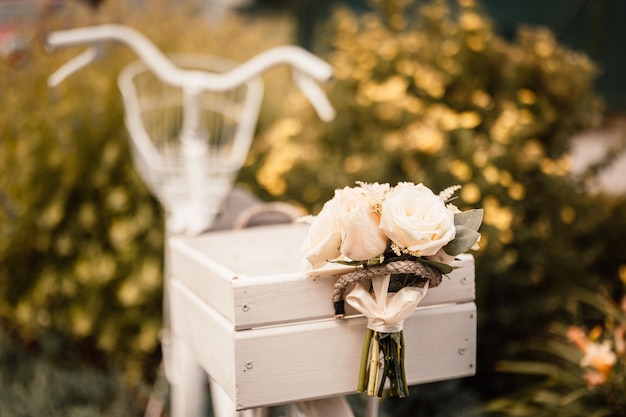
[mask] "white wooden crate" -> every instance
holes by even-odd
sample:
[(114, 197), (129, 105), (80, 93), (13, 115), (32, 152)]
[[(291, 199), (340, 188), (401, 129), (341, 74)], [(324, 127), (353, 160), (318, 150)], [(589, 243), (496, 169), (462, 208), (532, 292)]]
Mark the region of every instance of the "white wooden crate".
[[(331, 296), (334, 280), (324, 276), (312, 278), (301, 267), (300, 246), (307, 232), (308, 225), (295, 224), (263, 227), (233, 231), (209, 233), (198, 237), (172, 237), (169, 241), (170, 278), (169, 289), (172, 314), (172, 331), (188, 345), (198, 362), (224, 390), (238, 408), (242, 409), (350, 393), (356, 388), (361, 351), (366, 328), (366, 320), (348, 309), (348, 318), (335, 321)], [(475, 371), (476, 317), (473, 256), (463, 254), (456, 263), (459, 268), (444, 278), (440, 286), (429, 291), (414, 314), (405, 321), (404, 331), (407, 349), (405, 362), (409, 385), (473, 375)]]

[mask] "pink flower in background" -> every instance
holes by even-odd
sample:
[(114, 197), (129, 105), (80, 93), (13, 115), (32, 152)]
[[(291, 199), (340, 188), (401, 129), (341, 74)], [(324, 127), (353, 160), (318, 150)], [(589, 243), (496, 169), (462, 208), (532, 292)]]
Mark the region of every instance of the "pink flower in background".
[(592, 367), (605, 377), (609, 375), (613, 366), (617, 360), (616, 354), (612, 350), (610, 341), (606, 340), (601, 343), (588, 342), (585, 348), (584, 355), (580, 362), (580, 366), (584, 368), (588, 367)]
[(585, 333), (583, 329), (577, 326), (571, 326), (568, 328), (567, 335), (568, 339), (582, 352), (585, 352), (586, 347), (589, 342)]
[(607, 376), (604, 375), (595, 371), (586, 371), (583, 377), (588, 386), (597, 386), (604, 385), (607, 381)]

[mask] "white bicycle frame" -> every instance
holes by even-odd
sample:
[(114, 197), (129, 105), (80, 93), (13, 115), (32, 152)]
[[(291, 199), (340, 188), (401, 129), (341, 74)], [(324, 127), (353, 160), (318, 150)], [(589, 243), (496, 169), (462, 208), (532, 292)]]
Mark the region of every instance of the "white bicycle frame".
[[(243, 64), (224, 72), (179, 68), (148, 39), (134, 30), (120, 25), (103, 25), (50, 33), (47, 43), (52, 47), (85, 44), (97, 44), (107, 41), (117, 41), (126, 44), (139, 56), (141, 63), (165, 85), (170, 85), (182, 90), (182, 124), (178, 138), (186, 172), (185, 184), (187, 191), (186, 206), (167, 212), (173, 212), (173, 216), (184, 223), (171, 231), (198, 234), (211, 226), (215, 216), (215, 207), (210, 207), (207, 183), (205, 163), (214, 156), (205, 139), (206, 133), (202, 131), (201, 118), (203, 93), (231, 91), (243, 85), (247, 86), (249, 96), (255, 95), (244, 102), (246, 123), (240, 123), (241, 133), (235, 141), (228, 161), (221, 161), (228, 164), (231, 175), (241, 167), (247, 155), (260, 105), (262, 86), (259, 74), (275, 65), (286, 64), (291, 67), (294, 81), (300, 88), (323, 120), (331, 120), (335, 113), (324, 92), (317, 83), (326, 81), (332, 77), (332, 67), (314, 55), (298, 47), (292, 46), (282, 46), (265, 51)], [(134, 147), (155, 173), (163, 166), (163, 158), (153, 150), (150, 138), (142, 132), (143, 126), (137, 98), (133, 97), (132, 79), (126, 75), (130, 69), (126, 69), (120, 77), (120, 87), (125, 98), (127, 123)], [(50, 76), (49, 85), (53, 87), (97, 57), (98, 50), (96, 45), (67, 63)], [(140, 170), (145, 181), (151, 186), (150, 176)], [(167, 209), (171, 208), (163, 198), (160, 199)], [(170, 221), (170, 227), (176, 222)]]
[[(97, 44), (107, 41), (117, 41), (129, 46), (146, 66), (164, 83), (182, 88), (184, 96), (182, 129), (179, 138), (186, 157), (185, 162), (191, 164), (188, 178), (192, 192), (204, 185), (194, 177), (194, 160), (203, 149), (199, 144), (199, 96), (204, 91), (225, 91), (246, 83), (272, 67), (283, 64), (291, 66), (294, 81), (308, 99), (322, 120), (328, 121), (334, 118), (335, 111), (318, 83), (328, 81), (332, 76), (332, 67), (314, 55), (296, 46), (282, 46), (271, 49), (224, 73), (213, 73), (179, 68), (144, 36), (132, 29), (119, 25), (103, 25), (53, 32), (49, 34), (48, 43), (52, 48), (88, 44)], [(164, 363), (168, 379), (172, 385), (171, 415), (175, 417), (199, 417), (205, 408), (204, 379), (206, 375), (193, 359), (185, 346), (177, 342), (167, 330), (169, 315), (166, 290), (164, 310), (164, 319), (166, 326), (164, 346)], [(316, 409), (315, 402), (306, 402), (290, 411), (294, 416), (319, 415), (320, 410), (338, 417), (353, 415), (344, 399), (333, 398)], [(93, 46), (80, 55), (66, 63), (49, 77), (48, 84), (53, 87), (78, 70), (93, 61), (98, 55), (97, 46)], [(216, 384), (211, 384), (211, 394), (215, 416), (230, 417), (238, 414), (231, 401)], [(377, 415), (378, 403), (369, 401), (367, 415), (373, 417)], [(243, 410), (242, 415), (256, 414), (263, 415), (263, 410)], [(238, 158), (245, 158), (249, 147), (243, 145), (244, 152)], [(163, 288), (167, 289), (167, 259), (166, 255), (166, 284)], [(166, 345), (168, 339), (171, 344), (171, 353)], [(192, 228), (191, 233), (200, 231)]]
[[(315, 108), (321, 119), (328, 121), (334, 119), (335, 111), (317, 82), (326, 82), (332, 77), (333, 71), (329, 64), (303, 49), (295, 46), (282, 46), (273, 48), (258, 55), (231, 71), (220, 74), (181, 69), (177, 67), (151, 42), (137, 31), (121, 25), (109, 24), (99, 26), (52, 32), (47, 39), (48, 45), (52, 47), (70, 46), (108, 41), (118, 41), (130, 47), (151, 70), (163, 81), (172, 85), (181, 86), (192, 95), (199, 90), (221, 91), (231, 89), (277, 65), (288, 64), (294, 71), (294, 80)], [(94, 60), (98, 51), (93, 47), (67, 63), (49, 77), (49, 86), (56, 86), (71, 74)]]

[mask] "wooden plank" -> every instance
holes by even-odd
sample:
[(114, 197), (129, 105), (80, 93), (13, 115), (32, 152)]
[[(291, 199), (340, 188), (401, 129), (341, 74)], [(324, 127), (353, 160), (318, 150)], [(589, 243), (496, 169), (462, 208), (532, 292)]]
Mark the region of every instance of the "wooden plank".
[[(366, 323), (364, 318), (353, 318), (345, 320), (333, 320), (236, 332), (237, 408), (241, 409), (354, 392), (357, 382), (359, 364)], [(474, 302), (450, 306), (418, 309), (405, 323), (405, 337), (407, 348), (405, 368), (409, 385), (473, 375), (475, 371), (476, 309)]]
[[(281, 323), (316, 320), (323, 318), (332, 318), (334, 314), (331, 298), (335, 279), (326, 277), (312, 279), (303, 273), (277, 275), (272, 277), (245, 277), (233, 281), (235, 326), (238, 330)], [(459, 261), (455, 261), (456, 270), (444, 278), (440, 286), (429, 291), (420, 304), (426, 306), (473, 301), (475, 297), (474, 262), (472, 255), (462, 255)], [(348, 305), (347, 314), (356, 314)]]
[[(312, 278), (302, 269), (300, 247), (308, 228), (305, 224), (271, 226), (240, 230), (209, 233), (196, 238), (178, 237), (171, 238), (172, 273), (193, 292), (233, 322), (237, 330), (281, 323), (313, 320), (332, 317), (333, 313), (330, 297), (334, 280), (327, 277)], [(429, 292), (421, 305), (431, 305), (470, 301), (475, 298), (473, 256), (465, 254), (454, 264), (459, 268), (445, 278), (441, 286)]]
[(273, 275), (300, 270), (299, 246), (307, 232), (308, 226), (300, 224), (288, 224), (253, 228), (249, 229), (211, 232), (195, 237), (183, 236), (173, 236), (168, 239), (168, 274), (175, 276), (196, 294), (230, 320), (235, 321), (232, 288), (232, 282), (240, 276), (250, 275), (254, 276)]
[(208, 257), (239, 276), (260, 276), (280, 274), (289, 271), (293, 272), (301, 269), (301, 261), (300, 248), (308, 231), (308, 224), (282, 224), (280, 225), (262, 226), (246, 229), (210, 232), (197, 237), (173, 237), (180, 244), (204, 257)]
[(234, 368), (235, 362), (234, 330), (231, 322), (227, 321), (222, 315), (200, 299), (184, 285), (174, 278), (168, 280), (169, 288), (171, 320), (171, 329), (174, 336), (185, 343), (194, 356), (196, 360), (211, 377), (219, 383), (226, 393), (234, 402), (236, 397), (236, 384)]
[[(364, 317), (350, 317), (344, 320), (327, 320), (241, 331), (235, 331), (232, 324), (179, 281), (170, 279), (172, 326), (173, 333), (186, 343), (198, 362), (224, 390), (239, 409), (317, 398), (353, 392), (357, 384), (358, 366), (366, 324)], [(476, 309), (474, 303), (420, 308), (405, 322), (405, 336), (407, 347), (406, 366), (408, 382), (413, 384), (472, 375), (474, 371), (476, 332)]]
[(200, 251), (192, 245), (193, 238), (182, 237), (173, 237), (169, 239), (168, 254), (169, 265), (166, 274), (174, 276), (190, 290), (194, 293), (199, 295), (209, 304), (229, 320), (234, 322), (234, 301), (232, 289), (232, 281), (236, 278), (236, 274), (211, 257), (211, 252)]

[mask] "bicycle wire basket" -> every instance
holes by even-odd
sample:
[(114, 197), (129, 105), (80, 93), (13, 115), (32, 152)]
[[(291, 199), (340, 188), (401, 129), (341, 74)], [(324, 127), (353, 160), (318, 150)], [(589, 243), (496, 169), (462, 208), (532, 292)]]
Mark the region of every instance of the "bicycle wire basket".
[[(125, 121), (130, 136), (131, 154), (138, 172), (150, 190), (162, 204), (168, 216), (168, 229), (173, 232), (183, 232), (198, 233), (210, 227), (220, 210), (221, 204), (232, 188), (238, 172), (245, 161), (254, 133), (263, 96), (263, 82), (259, 76), (253, 77), (240, 85), (225, 91), (200, 90), (192, 92), (195, 100), (190, 104), (189, 93), (181, 87), (163, 83), (142, 61), (136, 61), (123, 69), (118, 80), (125, 106)], [(237, 66), (235, 62), (222, 58), (201, 54), (176, 54), (169, 57), (179, 68), (216, 73), (223, 73)], [(183, 127), (190, 105), (195, 128), (193, 132), (184, 131)]]

